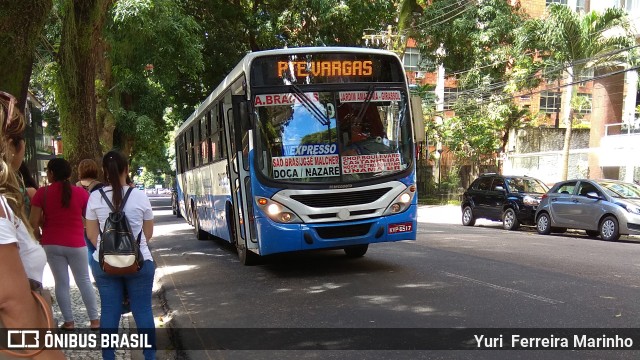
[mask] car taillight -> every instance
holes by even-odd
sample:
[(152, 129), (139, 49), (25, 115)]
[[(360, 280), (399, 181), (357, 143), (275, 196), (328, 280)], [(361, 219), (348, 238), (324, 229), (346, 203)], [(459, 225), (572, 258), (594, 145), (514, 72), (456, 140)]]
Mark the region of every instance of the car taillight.
[(544, 193), (540, 199), (541, 200), (542, 200), (548, 197), (548, 196), (545, 192), (545, 195)]

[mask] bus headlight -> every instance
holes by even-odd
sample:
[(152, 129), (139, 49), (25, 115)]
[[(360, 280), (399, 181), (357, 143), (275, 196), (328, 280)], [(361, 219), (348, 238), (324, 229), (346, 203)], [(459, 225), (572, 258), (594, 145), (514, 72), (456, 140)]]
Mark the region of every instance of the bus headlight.
[(414, 197), (416, 193), (416, 189), (415, 185), (410, 185), (400, 194), (394, 199), (391, 204), (385, 211), (383, 215), (387, 215), (396, 214), (405, 211), (411, 204)]
[(300, 218), (291, 210), (285, 206), (277, 202), (267, 198), (263, 197), (255, 197), (256, 203), (261, 210), (272, 220), (279, 223), (298, 223), (302, 222)]

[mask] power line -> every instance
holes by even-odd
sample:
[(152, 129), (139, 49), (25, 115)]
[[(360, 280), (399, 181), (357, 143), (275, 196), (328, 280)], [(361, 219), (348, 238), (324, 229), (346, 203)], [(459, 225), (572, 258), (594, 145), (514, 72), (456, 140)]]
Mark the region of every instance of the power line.
[(430, 19), (420, 24), (418, 24), (411, 26), (404, 30), (405, 32), (409, 29), (414, 29), (420, 27), (430, 26), (429, 22), (430, 23), (431, 23), (447, 16), (452, 13), (457, 11), (463, 8), (473, 2), (475, 0), (468, 0), (461, 4), (460, 3), (460, 2), (450, 4), (440, 9), (437, 9), (442, 11), (453, 6), (457, 5), (458, 6), (454, 9), (438, 16), (432, 19)]
[(597, 80), (608, 77), (640, 69), (640, 65), (624, 69), (603, 74), (591, 77), (590, 78), (572, 82), (553, 87), (543, 89), (515, 95), (504, 94), (500, 95), (496, 98), (491, 99), (491, 94), (488, 96), (483, 96), (479, 99), (475, 98), (477, 104), (482, 105), (486, 103), (493, 103), (507, 100), (522, 96), (527, 96), (532, 95), (539, 94), (546, 91), (554, 90), (558, 90), (565, 87), (570, 86), (584, 82), (592, 81)]
[(429, 24), (428, 26), (436, 26), (448, 21), (470, 10), (473, 7), (468, 6), (467, 7), (458, 13), (453, 15), (452, 16), (437, 23), (433, 24)]
[[(561, 70), (565, 68), (572, 67), (576, 65), (580, 65), (588, 62), (613, 55), (636, 48), (640, 47), (640, 45), (636, 45), (624, 48), (615, 50), (592, 57), (581, 59), (576, 60), (568, 64), (561, 64), (557, 66), (546, 70), (553, 72)], [(484, 92), (490, 91), (499, 90), (505, 87), (509, 82), (507, 81), (502, 81), (489, 84), (485, 87), (479, 87), (471, 89), (467, 89), (458, 93), (461, 94), (473, 94), (481, 91)], [(520, 81), (532, 80), (536, 79), (540, 77), (538, 73), (528, 76)], [(580, 83), (584, 82), (589, 81), (582, 78), (576, 82)]]
[[(476, 69), (480, 69), (503, 63), (510, 61), (510, 59), (507, 59), (503, 61), (498, 61), (491, 64), (464, 70), (459, 71), (451, 74), (449, 76), (453, 75), (460, 74), (472, 71)], [(447, 6), (440, 10), (451, 7), (451, 6), (458, 5), (457, 8), (451, 11), (434, 19), (437, 19), (441, 18), (466, 6), (470, 4), (474, 0), (470, 0), (465, 3), (461, 4), (451, 4)], [(418, 24), (410, 27), (407, 29), (414, 29), (420, 26), (426, 25), (435, 20), (431, 19), (421, 24)], [(602, 29), (590, 33), (586, 36), (592, 36), (607, 30), (609, 29)], [(632, 23), (634, 19), (640, 18), (640, 16), (636, 16), (632, 18), (627, 17), (628, 23)], [(459, 15), (471, 8), (470, 7), (450, 18), (443, 20), (445, 21), (449, 20), (454, 17)], [(528, 53), (524, 55), (529, 55), (532, 53), (528, 52)], [(542, 18), (539, 18), (535, 20), (542, 20)], [(404, 32), (408, 32), (405, 29)]]

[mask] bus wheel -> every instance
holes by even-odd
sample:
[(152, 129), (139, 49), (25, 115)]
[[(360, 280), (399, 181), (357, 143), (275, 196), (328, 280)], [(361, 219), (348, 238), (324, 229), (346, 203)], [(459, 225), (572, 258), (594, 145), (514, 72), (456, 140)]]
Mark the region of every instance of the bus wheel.
[(246, 266), (250, 266), (258, 264), (260, 259), (260, 256), (251, 251), (248, 250), (246, 246), (244, 241), (242, 241), (242, 245), (236, 244), (236, 247), (239, 259), (242, 264)]
[(365, 245), (357, 245), (346, 247), (344, 249), (346, 256), (352, 258), (356, 258), (361, 257), (365, 255), (368, 249), (368, 244), (363, 244)]
[(208, 240), (209, 238), (209, 234), (201, 229), (196, 207), (194, 205), (193, 209), (193, 213), (192, 218), (193, 220), (196, 237), (199, 240)]

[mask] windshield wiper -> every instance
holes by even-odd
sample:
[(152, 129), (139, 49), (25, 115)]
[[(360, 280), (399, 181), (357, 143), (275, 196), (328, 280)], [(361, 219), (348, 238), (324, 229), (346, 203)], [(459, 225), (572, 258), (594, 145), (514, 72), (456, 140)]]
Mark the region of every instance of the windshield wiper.
[(300, 89), (296, 84), (290, 84), (293, 91), (293, 94), (300, 103), (313, 115), (315, 119), (319, 121), (321, 125), (326, 126), (330, 126), (330, 118), (319, 109)]
[(358, 114), (354, 123), (358, 124), (361, 123), (362, 119), (364, 116), (370, 104), (374, 90), (375, 90), (375, 86), (371, 86), (368, 91), (363, 104)]

